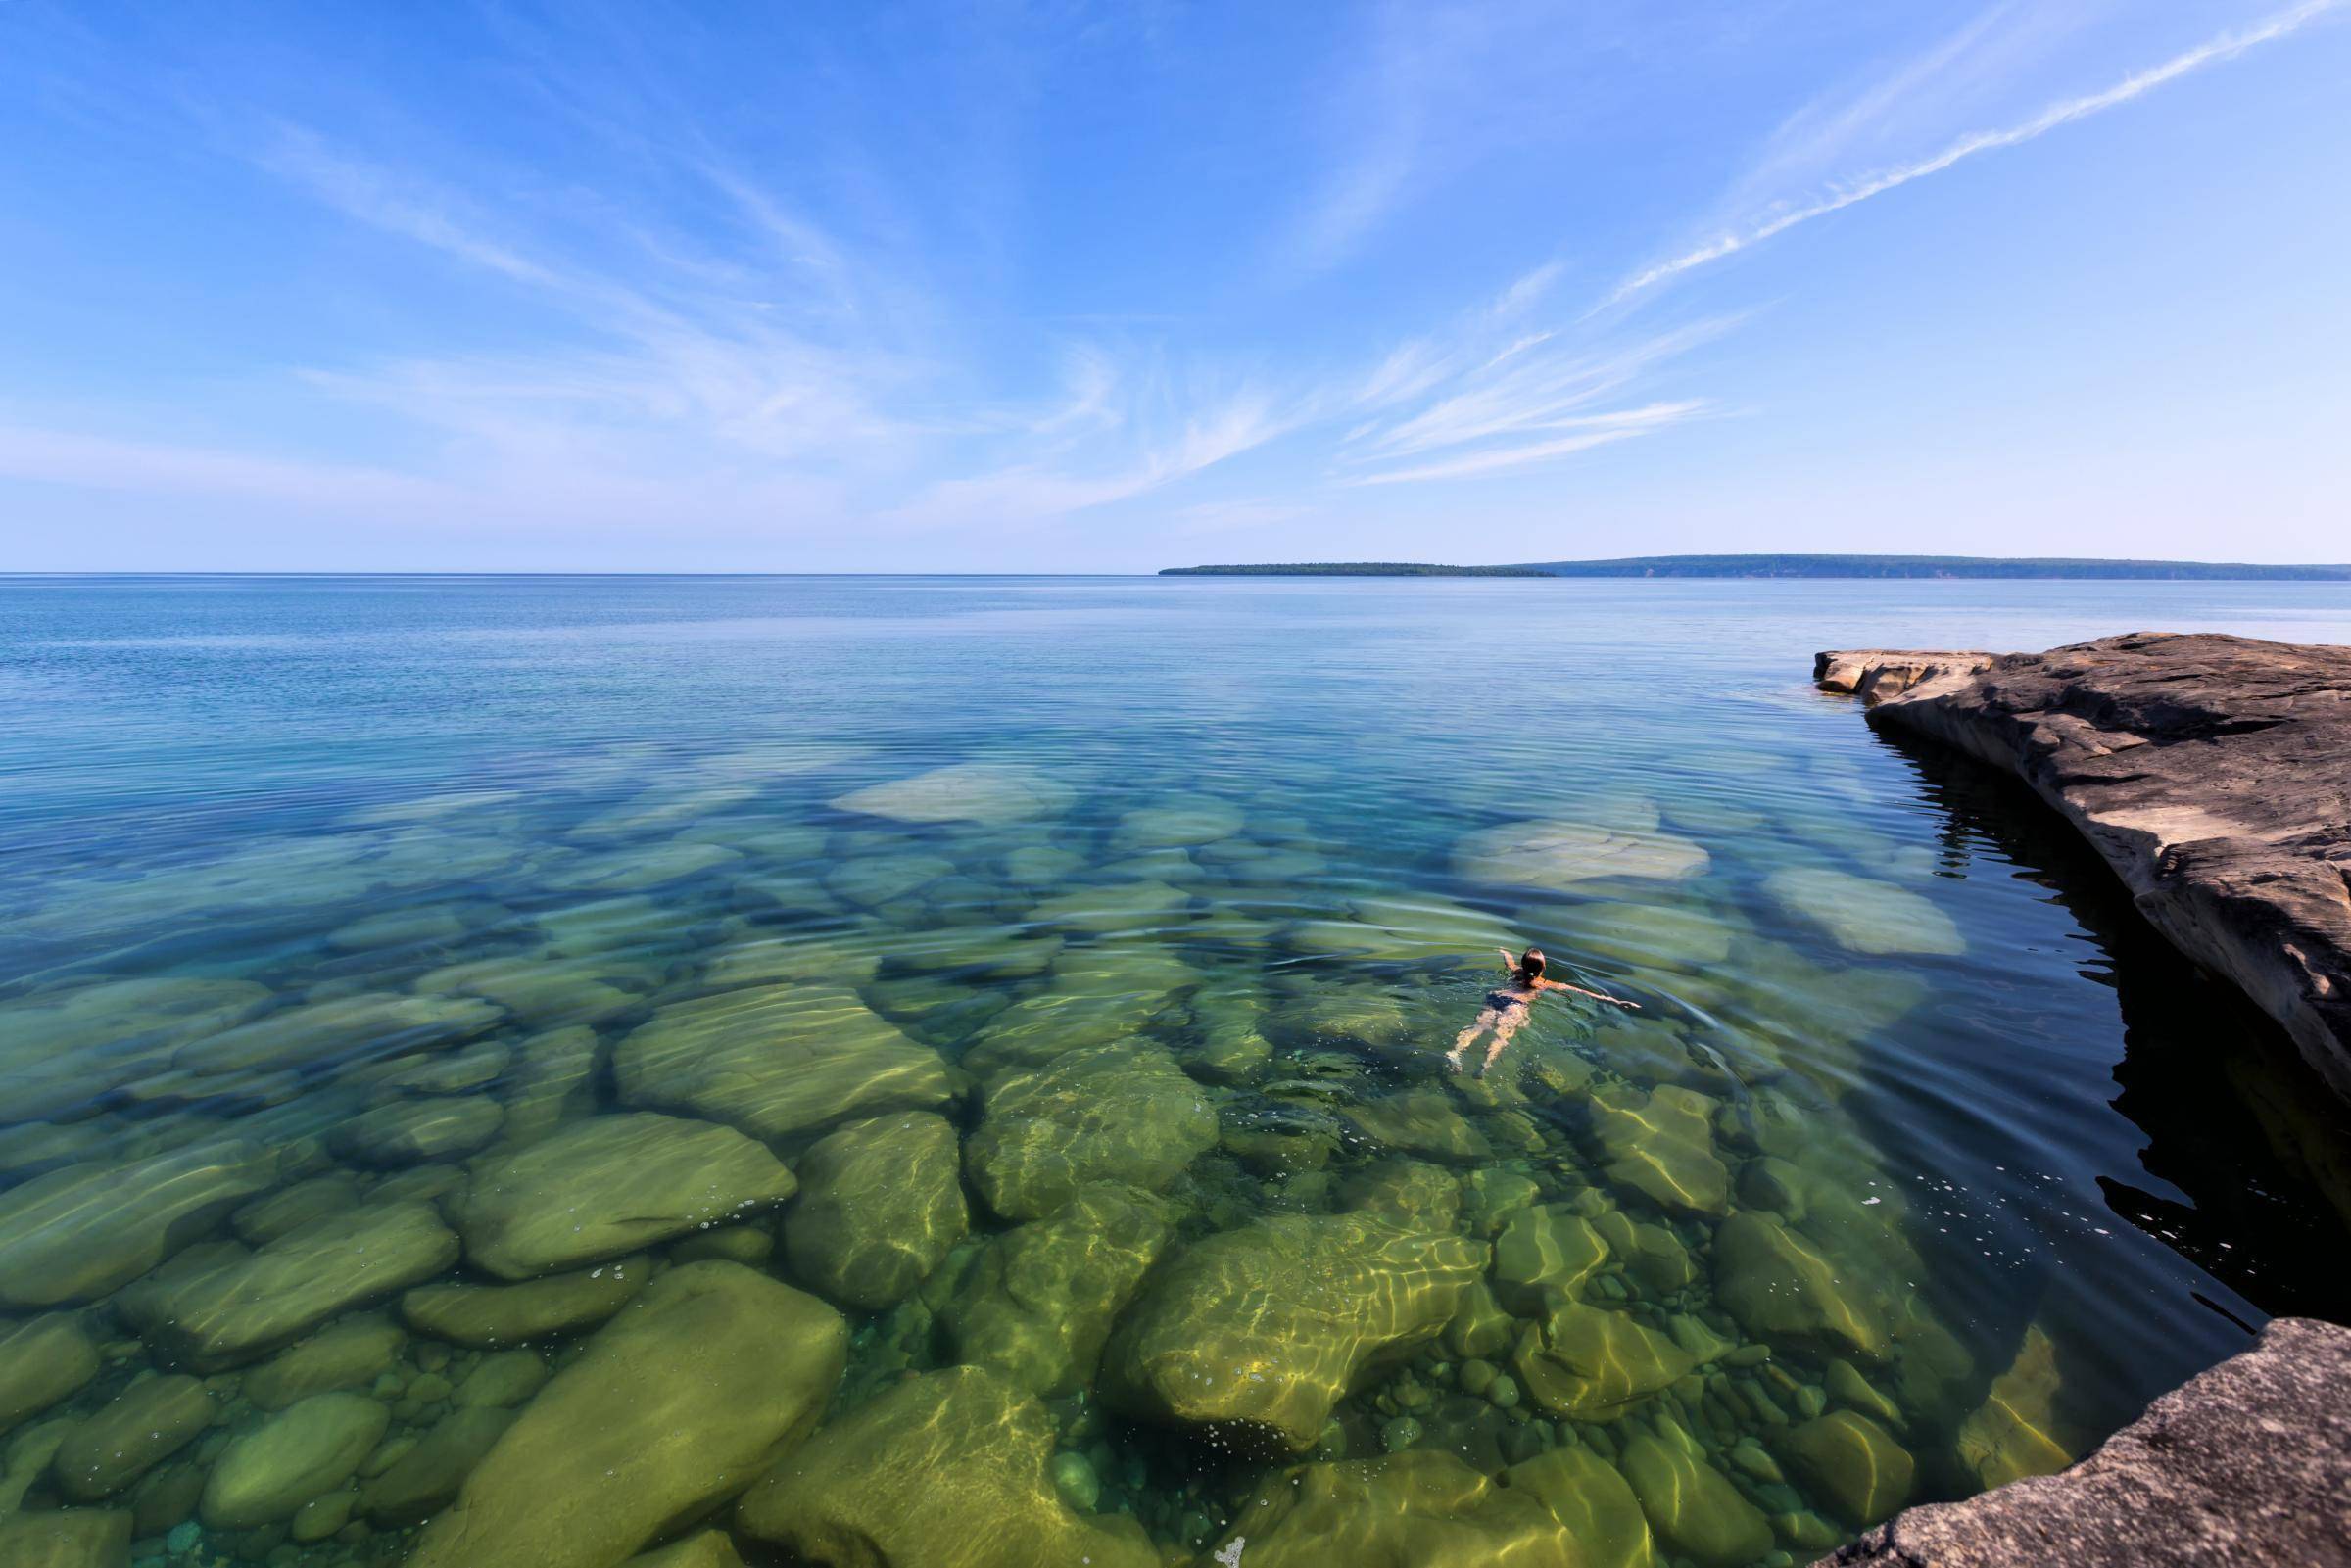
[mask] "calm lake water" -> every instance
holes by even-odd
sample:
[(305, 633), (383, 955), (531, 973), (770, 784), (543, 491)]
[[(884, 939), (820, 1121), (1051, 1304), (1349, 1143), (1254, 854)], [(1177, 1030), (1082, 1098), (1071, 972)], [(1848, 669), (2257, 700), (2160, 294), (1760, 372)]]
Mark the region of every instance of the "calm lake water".
[[(2045, 646), (2141, 627), (2351, 642), (2345, 585), (426, 577), (0, 580), (0, 1522), (52, 1515), (142, 1563), (608, 1564), (716, 1526), (752, 1561), (927, 1564), (1421, 1561), (1806, 1562), (1891, 1509), (2064, 1464), (2280, 1311), (2347, 1316), (2340, 1121), (2251, 1011), (2155, 946), (2093, 859), (2012, 786), (1884, 739), (1805, 681), (1820, 646)], [(1444, 1056), (1504, 975), (1496, 947), (1533, 944), (1560, 976), (1639, 1007), (1547, 995), (1482, 1079)]]

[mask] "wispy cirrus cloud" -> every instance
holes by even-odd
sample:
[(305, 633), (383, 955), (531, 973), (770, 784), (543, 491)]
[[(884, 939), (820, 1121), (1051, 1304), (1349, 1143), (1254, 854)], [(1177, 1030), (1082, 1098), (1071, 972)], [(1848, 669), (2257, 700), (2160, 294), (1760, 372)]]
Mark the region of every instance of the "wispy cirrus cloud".
[[(1632, 273), (1608, 295), (1603, 306), (1619, 304), (1679, 275), (1753, 247), (1791, 229), (1940, 172), (1980, 154), (2021, 145), (2064, 126), (2129, 103), (2171, 82), (2294, 33), (2322, 16), (2340, 8), (2345, 0), (2303, 0), (2249, 27), (2224, 33), (2132, 74), (2102, 90), (2059, 100), (2030, 118), (2006, 127), (1964, 135), (1932, 155), (1854, 178), (1824, 195), (1791, 205), (1779, 204), (1677, 255)], [(1912, 83), (1959, 57), (1981, 32), (1972, 27), (1929, 57), (1928, 69), (1903, 71), (1901, 80)], [(1871, 94), (1846, 129), (1898, 95)]]

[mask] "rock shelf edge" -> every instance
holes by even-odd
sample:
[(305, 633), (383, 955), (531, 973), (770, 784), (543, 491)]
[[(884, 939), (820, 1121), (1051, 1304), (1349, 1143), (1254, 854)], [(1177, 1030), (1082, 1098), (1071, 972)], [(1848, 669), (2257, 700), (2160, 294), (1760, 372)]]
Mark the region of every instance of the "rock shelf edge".
[(2233, 983), (2283, 1028), (2335, 1092), (2351, 1100), (2351, 647), (2275, 642), (2225, 635), (2134, 633), (2029, 654), (1945, 650), (1831, 650), (1815, 655), (1814, 681), (1822, 689), (1859, 695), (1871, 725), (1929, 737), (2019, 778), (2077, 828), (2129, 888), (2139, 911), (2179, 951)]

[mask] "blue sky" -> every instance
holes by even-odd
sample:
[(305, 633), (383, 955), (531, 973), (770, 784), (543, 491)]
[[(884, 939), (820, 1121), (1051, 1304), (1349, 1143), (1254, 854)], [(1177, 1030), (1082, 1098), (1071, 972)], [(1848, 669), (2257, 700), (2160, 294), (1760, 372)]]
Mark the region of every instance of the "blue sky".
[(241, 5), (0, 4), (0, 569), (1142, 570), (1202, 560), (1378, 558), (1503, 561), (1689, 550), (1814, 549), (2351, 560), (2351, 0), (1942, 0), (1396, 4)]

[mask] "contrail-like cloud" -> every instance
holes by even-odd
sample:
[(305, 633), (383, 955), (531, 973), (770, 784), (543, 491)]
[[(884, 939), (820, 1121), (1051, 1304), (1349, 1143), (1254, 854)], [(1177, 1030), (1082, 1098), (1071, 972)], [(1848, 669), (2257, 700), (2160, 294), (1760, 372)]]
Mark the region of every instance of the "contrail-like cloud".
[(2021, 125), (1968, 135), (1933, 157), (1878, 174), (1839, 194), (1778, 215), (1743, 231), (1727, 233), (1682, 255), (1650, 267), (1623, 282), (1605, 302), (1611, 306), (1674, 276), (1756, 245), (1800, 224), (1847, 208), (1949, 167), (1980, 153), (2019, 145), (2067, 124), (2129, 102), (2164, 84), (2290, 34), (2323, 14), (2337, 9), (2344, 0), (2306, 0), (2250, 28), (2224, 34), (2096, 93), (2059, 102)]

